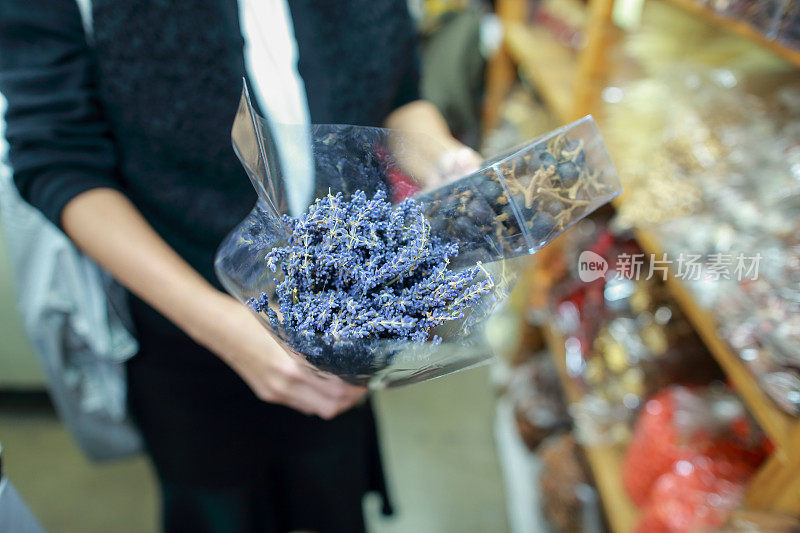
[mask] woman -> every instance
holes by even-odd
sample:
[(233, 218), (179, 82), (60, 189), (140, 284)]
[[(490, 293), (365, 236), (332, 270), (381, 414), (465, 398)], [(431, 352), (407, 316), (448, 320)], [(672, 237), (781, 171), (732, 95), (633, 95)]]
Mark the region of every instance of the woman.
[[(162, 486), (165, 531), (362, 531), (361, 498), (365, 491), (384, 489), (371, 407), (361, 402), (365, 389), (315, 377), (280, 348), (246, 308), (221, 291), (211, 266), (219, 242), (253, 207), (256, 197), (231, 149), (229, 133), (243, 77), (264, 65), (251, 57), (253, 49), (273, 50), (274, 33), (240, 16), (254, 9), (290, 40), (298, 58), (288, 75), (299, 74), (311, 122), (361, 124), (424, 131), (461, 158), (472, 158), (451, 135), (434, 106), (418, 99), (413, 27), (403, 0), (355, 0), (343, 2), (264, 0), (95, 0), (83, 20), (74, 0), (3, 0), (0, 4), (0, 89), (8, 100), (7, 133), (15, 182), (23, 196), (128, 288), (140, 352), (127, 363), (129, 410), (142, 433)], [(279, 114), (279, 96), (261, 105)], [(273, 54), (278, 65), (285, 56)]]

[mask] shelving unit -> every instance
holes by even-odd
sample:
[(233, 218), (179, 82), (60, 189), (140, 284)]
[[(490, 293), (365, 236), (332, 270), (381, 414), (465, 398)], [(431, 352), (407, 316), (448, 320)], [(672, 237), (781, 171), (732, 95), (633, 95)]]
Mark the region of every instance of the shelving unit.
[[(785, 413), (764, 393), (739, 357), (719, 335), (717, 323), (711, 314), (697, 303), (685, 285), (670, 272), (667, 278), (667, 285), (672, 295), (732, 384), (746, 406), (777, 449), (750, 483), (744, 503), (751, 508), (796, 513), (800, 513), (800, 420)], [(661, 257), (662, 250), (655, 236), (644, 230), (639, 229), (635, 233), (637, 241), (645, 252)]]
[[(623, 450), (618, 447), (594, 446), (583, 446), (587, 461), (594, 477), (609, 524), (614, 532), (628, 532), (634, 529), (638, 517), (638, 511), (626, 493), (622, 483), (621, 469)], [(549, 351), (555, 362), (561, 384), (569, 403), (577, 402), (581, 398), (581, 393), (573, 380), (568, 376), (565, 361), (565, 340), (562, 335), (553, 328), (547, 327), (544, 332)]]
[[(486, 128), (494, 128), (499, 103), (519, 72), (541, 95), (545, 103), (560, 121), (567, 122), (598, 110), (607, 68), (608, 47), (616, 32), (611, 21), (614, 0), (589, 0), (585, 47), (577, 55), (558, 43), (546, 31), (526, 24), (526, 2), (522, 0), (498, 0), (498, 12), (506, 28), (503, 50), (489, 65), (487, 81), (487, 103), (484, 114)], [(766, 434), (774, 443), (776, 450), (751, 481), (744, 504), (751, 509), (772, 510), (800, 514), (800, 420), (781, 411), (763, 391), (738, 356), (720, 335), (714, 317), (696, 301), (685, 285), (670, 272), (666, 286)], [(610, 525), (615, 533), (627, 533), (634, 529), (638, 513), (622, 487), (620, 464), (623, 452), (616, 448), (584, 447), (599, 490)], [(665, 0), (709, 22), (766, 48), (800, 68), (800, 52), (768, 38), (746, 23), (720, 14), (692, 0)], [(568, 400), (576, 402), (582, 394), (566, 372), (564, 338), (557, 332), (548, 328), (545, 335)], [(654, 233), (639, 229), (635, 235), (644, 252), (660, 257), (663, 249)]]
[[(722, 369), (726, 374), (763, 430), (772, 440), (779, 450), (789, 448), (791, 440), (791, 431), (798, 421), (778, 408), (776, 404), (763, 392), (738, 356), (718, 334), (718, 326), (711, 313), (699, 306), (685, 285), (670, 272), (667, 278), (667, 285), (672, 295)], [(640, 229), (635, 232), (637, 241), (646, 254), (662, 257), (663, 250), (653, 233)]]
[(498, 0), (496, 10), (504, 24), (504, 39), (502, 48), (490, 62), (487, 69), (487, 83), (483, 116), (485, 130), (495, 128), (500, 103), (516, 77), (518, 70), (540, 93), (557, 118), (563, 122), (569, 122), (591, 113), (597, 107), (607, 68), (607, 58), (605, 53), (612, 39), (613, 30), (610, 21), (614, 0), (591, 0), (588, 9), (588, 19), (585, 35), (586, 46), (577, 54), (555, 41), (547, 31), (526, 24), (527, 0)]
[(757, 29), (744, 22), (719, 13), (693, 0), (668, 0), (674, 5), (678, 6), (711, 23), (770, 50), (796, 66), (800, 66), (800, 51), (787, 47), (777, 40), (769, 39)]
[(511, 54), (518, 62), (520, 71), (529, 83), (535, 86), (559, 120), (567, 122), (572, 120), (574, 87), (577, 74), (577, 61), (572, 52), (552, 38), (547, 31), (540, 28), (533, 27), (517, 22), (508, 26), (505, 31), (505, 42)]

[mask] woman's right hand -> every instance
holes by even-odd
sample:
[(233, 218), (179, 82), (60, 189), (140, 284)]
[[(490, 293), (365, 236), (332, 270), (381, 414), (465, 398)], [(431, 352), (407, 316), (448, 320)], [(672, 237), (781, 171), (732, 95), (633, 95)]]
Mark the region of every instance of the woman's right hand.
[(349, 385), (334, 377), (326, 379), (314, 374), (280, 347), (248, 309), (231, 297), (217, 290), (203, 278), (156, 233), (129, 199), (117, 190), (100, 188), (87, 191), (73, 198), (64, 208), (62, 222), (66, 233), (87, 253), (113, 274), (117, 280), (168, 318), (196, 341), (212, 351), (233, 368), (262, 400), (285, 405), (307, 414), (313, 414), (329, 419), (352, 407), (366, 392), (365, 388)]
[(350, 385), (335, 377), (324, 378), (316, 374), (286, 352), (270, 335), (249, 309), (228, 295), (217, 292), (209, 306), (202, 325), (193, 336), (234, 369), (260, 399), (268, 402), (282, 404), (304, 413), (330, 419), (354, 406), (367, 392), (366, 388)]

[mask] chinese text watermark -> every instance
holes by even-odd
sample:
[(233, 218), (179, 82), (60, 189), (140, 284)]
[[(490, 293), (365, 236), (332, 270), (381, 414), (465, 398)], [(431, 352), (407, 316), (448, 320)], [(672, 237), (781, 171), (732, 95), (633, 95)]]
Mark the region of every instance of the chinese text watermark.
[[(751, 254), (729, 254), (717, 253), (704, 255), (683, 252), (670, 259), (667, 254), (623, 253), (616, 257), (616, 262), (613, 266), (613, 275), (615, 279), (660, 279), (665, 282), (670, 275), (678, 279), (687, 281), (754, 280), (758, 278), (759, 268), (762, 257), (761, 253)], [(588, 282), (604, 277), (610, 268), (607, 260), (595, 252), (585, 250), (579, 255), (578, 274), (581, 281)]]

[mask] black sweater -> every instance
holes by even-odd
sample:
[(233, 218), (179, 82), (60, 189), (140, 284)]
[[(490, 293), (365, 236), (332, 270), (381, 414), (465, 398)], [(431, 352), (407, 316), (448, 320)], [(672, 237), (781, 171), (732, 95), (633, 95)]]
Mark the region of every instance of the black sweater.
[[(243, 47), (236, 0), (93, 0), (94, 41), (89, 47), (75, 0), (1, 0), (0, 5), (0, 90), (8, 100), (6, 119), (13, 177), (23, 197), (58, 225), (63, 207), (77, 194), (99, 186), (121, 189), (167, 242), (206, 278), (216, 284), (212, 268), (214, 251), (227, 232), (244, 218), (255, 203), (255, 194), (231, 148), (230, 128), (239, 98), (244, 70)], [(312, 122), (380, 125), (390, 110), (417, 98), (418, 72), (412, 24), (404, 0), (291, 0), (290, 6), (299, 53), (299, 71), (305, 82)]]

